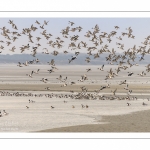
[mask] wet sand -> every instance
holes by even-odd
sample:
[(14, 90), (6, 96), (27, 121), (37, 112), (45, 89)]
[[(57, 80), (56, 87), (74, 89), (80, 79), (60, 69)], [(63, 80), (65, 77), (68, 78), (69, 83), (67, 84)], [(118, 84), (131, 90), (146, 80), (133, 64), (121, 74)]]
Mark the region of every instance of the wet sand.
[[(0, 111), (5, 110), (10, 114), (0, 118), (0, 132), (40, 132), (38, 131), (47, 132), (149, 132), (149, 123), (150, 121), (148, 117), (150, 113), (150, 101), (146, 100), (150, 97), (150, 85), (149, 74), (143, 77), (139, 77), (137, 74), (144, 70), (144, 66), (133, 67), (133, 68), (125, 71), (121, 71), (121, 73), (113, 79), (107, 80), (109, 81), (104, 80), (106, 74), (110, 67), (115, 68), (116, 66), (105, 66), (105, 71), (98, 71), (97, 68), (101, 66), (57, 66), (58, 70), (51, 74), (46, 71), (51, 67), (47, 65), (42, 66), (38, 65), (29, 66), (20, 68), (15, 65), (1, 65), (0, 69), (3, 70), (0, 76), (0, 91), (4, 92), (14, 93), (18, 92), (24, 94), (31, 93), (36, 94), (77, 94), (77, 92), (81, 92), (81, 86), (86, 86), (89, 92), (93, 92), (101, 88), (101, 86), (106, 85), (109, 83), (111, 88), (107, 88), (101, 91), (98, 95), (113, 96), (111, 91), (117, 89), (116, 96), (127, 96), (127, 91), (124, 89), (125, 85), (117, 85), (122, 81), (126, 79), (130, 89), (132, 89), (131, 97), (137, 96), (139, 100), (101, 100), (61, 98), (36, 97), (20, 96), (21, 97), (11, 96), (0, 96)], [(62, 83), (56, 79), (61, 74), (63, 79), (67, 76), (67, 80), (68, 86), (64, 87), (61, 87)], [(32, 70), (36, 70), (41, 68), (38, 74), (33, 74), (33, 79), (25, 75), (32, 72)], [(87, 74), (88, 80), (81, 82), (77, 81), (85, 74)], [(48, 78), (48, 82), (44, 83), (40, 81), (43, 77)], [(131, 71), (135, 73), (132, 77), (128, 77), (128, 71)], [(90, 108), (82, 108), (80, 104), (88, 105)], [(92, 71), (87, 73), (86, 68), (92, 68)], [(71, 80), (77, 83), (74, 85), (70, 85)], [(29, 99), (34, 100), (33, 104), (28, 102)], [(142, 105), (143, 102), (148, 103), (147, 107)], [(125, 104), (128, 102), (132, 104), (129, 107)], [(50, 87), (50, 92), (45, 89), (46, 87)], [(74, 93), (70, 93), (70, 89), (74, 91)], [(73, 104), (76, 108), (71, 108)], [(51, 109), (51, 105), (56, 108)], [(64, 100), (68, 102), (64, 104)], [(29, 105), (29, 109), (25, 108)]]
[[(102, 85), (98, 84), (97, 85), (91, 84), (91, 85), (86, 83), (74, 85), (69, 85), (65, 87), (60, 87), (64, 84), (63, 83), (53, 84), (44, 84), (40, 83), (36, 84), (14, 84), (10, 83), (12, 84), (0, 84), (0, 90), (11, 91), (48, 91), (44, 88), (48, 87), (50, 88), (49, 92), (55, 91), (64, 92), (70, 92), (71, 90), (75, 92), (81, 92), (81, 88), (79, 87), (85, 86), (88, 90), (88, 92), (94, 92), (95, 90), (99, 90), (103, 85), (107, 85), (107, 83), (101, 84)], [(150, 90), (150, 84), (144, 85), (140, 84), (134, 85), (136, 84), (129, 84), (131, 90), (132, 88), (133, 93), (145, 93), (149, 94)], [(111, 93), (111, 91), (117, 89), (116, 93), (126, 93), (128, 92), (124, 89), (125, 85), (119, 85), (115, 84), (117, 85), (111, 85), (111, 88), (107, 88), (99, 92), (102, 93)]]
[(110, 116), (102, 116), (102, 120), (101, 121), (105, 122), (109, 122), (106, 124), (91, 124), (75, 126), (66, 127), (51, 129), (39, 131), (40, 132), (131, 132), (129, 133), (138, 132), (150, 132), (150, 110), (146, 110), (146, 111), (135, 112), (131, 114), (122, 115)]
[[(65, 92), (65, 91), (69, 92), (71, 90), (77, 92), (81, 91), (81, 86), (86, 86), (89, 92), (95, 92), (93, 91), (100, 89), (102, 85), (103, 86), (107, 85), (107, 83), (109, 83), (111, 88), (107, 88), (100, 92), (109, 93), (111, 93), (111, 90), (115, 90), (117, 88), (117, 92), (120, 93), (124, 93), (127, 91), (124, 89), (125, 85), (119, 85), (120, 82), (126, 79), (128, 84), (129, 84), (129, 89), (131, 89), (136, 93), (140, 92), (143, 93), (149, 93), (150, 91), (150, 80), (149, 78), (150, 76), (148, 72), (147, 75), (143, 77), (138, 76), (137, 74), (143, 72), (141, 71), (145, 70), (145, 66), (135, 66), (126, 70), (121, 70), (121, 71), (118, 76), (112, 79), (106, 80), (104, 80), (106, 75), (110, 69), (111, 68), (113, 68), (113, 70), (117, 68), (117, 66), (109, 65), (105, 66), (103, 71), (98, 70), (97, 68), (102, 66), (57, 66), (58, 70), (56, 70), (52, 73), (48, 73), (47, 69), (51, 69), (49, 65), (35, 65), (25, 66), (20, 68), (15, 65), (1, 65), (0, 68), (2, 70), (0, 77), (0, 90), (27, 91), (46, 91), (45, 87), (50, 87), (50, 91), (60, 91)], [(61, 87), (64, 83), (59, 81), (58, 79), (60, 75), (62, 75), (62, 79), (65, 79), (65, 77), (68, 77), (67, 82), (67, 86), (65, 87)], [(35, 70), (40, 69), (39, 73), (37, 74), (33, 74), (32, 78), (29, 77), (25, 74), (30, 74), (32, 70), (37, 71)], [(83, 82), (77, 80), (81, 79), (81, 75), (83, 75), (86, 74), (88, 78), (89, 79)], [(40, 81), (43, 77), (48, 79), (48, 83), (44, 83)], [(127, 71), (131, 71), (135, 73), (130, 77), (128, 75)], [(88, 72), (86, 72), (87, 67), (92, 69), (92, 71)], [(76, 84), (72, 85), (71, 85), (72, 80)]]

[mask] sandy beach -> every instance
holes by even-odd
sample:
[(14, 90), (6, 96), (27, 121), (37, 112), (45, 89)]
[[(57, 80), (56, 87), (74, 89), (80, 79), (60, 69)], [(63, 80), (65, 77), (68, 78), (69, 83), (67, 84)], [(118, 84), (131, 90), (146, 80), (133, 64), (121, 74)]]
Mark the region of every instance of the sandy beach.
[(150, 114), (150, 110), (146, 110), (144, 111), (140, 111), (129, 114), (110, 116), (102, 116), (102, 122), (108, 122), (105, 124), (91, 124), (74, 126), (58, 128), (51, 129), (39, 131), (40, 132), (83, 132), (81, 133), (86, 132), (107, 132), (105, 133), (110, 132), (108, 133), (115, 132), (115, 133), (124, 132), (132, 133), (139, 132), (150, 132), (150, 120), (149, 116)]
[[(33, 65), (20, 68), (15, 65), (1, 65), (0, 69), (3, 70), (0, 76), (0, 89), (1, 93), (0, 98), (0, 111), (6, 110), (9, 114), (0, 118), (0, 132), (72, 132), (149, 132), (150, 130), (149, 124), (150, 102), (147, 98), (150, 98), (150, 84), (149, 75), (140, 78), (137, 74), (144, 70), (144, 66), (136, 66), (127, 70), (121, 71), (121, 73), (113, 79), (107, 80), (109, 81), (104, 80), (107, 71), (111, 68), (115, 69), (118, 66), (105, 66), (105, 71), (100, 71), (96, 68), (100, 66), (57, 66), (58, 70), (50, 74), (46, 71), (50, 68), (48, 65)], [(126, 79), (130, 89), (133, 91), (130, 96), (130, 100), (121, 100), (116, 99), (112, 100), (88, 99), (76, 99), (70, 97), (66, 98), (61, 95), (75, 95), (79, 92), (81, 92), (81, 87), (85, 85), (89, 93), (92, 93), (108, 83), (110, 83), (110, 88), (103, 89), (97, 96), (113, 96), (111, 91), (117, 89), (116, 96), (121, 97), (127, 97), (127, 91), (124, 89), (125, 85), (117, 85), (122, 81)], [(63, 78), (68, 77), (67, 81), (68, 85), (65, 87), (61, 87), (63, 83), (56, 79), (60, 76), (61, 74)], [(39, 72), (39, 74), (34, 74), (32, 79), (26, 75), (33, 70), (37, 70), (38, 68), (42, 68)], [(78, 81), (85, 73), (89, 79), (84, 82), (80, 82)], [(134, 75), (130, 77), (126, 76), (131, 69), (134, 73)], [(48, 78), (48, 82), (44, 83), (40, 81), (43, 77)], [(86, 68), (92, 68), (92, 72), (86, 72)], [(12, 95), (17, 92), (21, 94), (18, 96)], [(84, 107), (84, 108), (81, 107), (82, 103), (84, 106), (88, 104), (88, 108)], [(29, 103), (29, 99), (35, 101), (35, 103)], [(72, 81), (76, 83), (75, 85), (69, 85)], [(56, 96), (51, 97), (47, 97), (48, 94)], [(51, 89), (47, 91), (45, 88), (47, 87)], [(137, 100), (131, 98), (137, 96)], [(148, 105), (142, 106), (143, 102)], [(75, 92), (71, 94), (70, 89)], [(127, 106), (127, 102), (132, 105)], [(52, 110), (51, 106), (55, 107)], [(72, 108), (73, 105), (76, 108)], [(29, 109), (26, 108), (27, 105)]]

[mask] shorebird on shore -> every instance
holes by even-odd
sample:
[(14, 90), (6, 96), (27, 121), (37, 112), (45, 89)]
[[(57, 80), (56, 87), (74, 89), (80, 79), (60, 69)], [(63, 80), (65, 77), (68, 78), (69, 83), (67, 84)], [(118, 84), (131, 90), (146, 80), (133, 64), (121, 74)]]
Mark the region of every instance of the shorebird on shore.
[(8, 115), (10, 113), (7, 113), (4, 109), (3, 111), (3, 115)]
[(50, 87), (47, 87), (44, 89), (49, 90), (50, 90)]
[(81, 105), (83, 109), (85, 107), (82, 103)]
[(127, 106), (130, 106), (132, 104), (128, 103), (127, 102)]
[(146, 106), (147, 104), (143, 102), (142, 105)]
[(27, 109), (30, 109), (28, 108), (30, 107), (26, 106)]
[(128, 90), (128, 93), (126, 94), (130, 95), (132, 92), (132, 90)]
[(61, 87), (66, 87), (67, 85), (67, 83), (63, 83), (65, 84), (61, 85)]
[(76, 83), (72, 81), (71, 84), (71, 85), (76, 84)]
[(107, 87), (110, 88), (110, 84), (107, 84)]
[(90, 106), (86, 105), (86, 109), (87, 108)]
[(52, 106), (51, 106), (52, 109), (56, 108)]
[(29, 103), (35, 103), (35, 101), (29, 99)]
[(46, 70), (50, 73), (54, 72), (54, 69), (53, 69)]
[(2, 114), (0, 110), (0, 117), (2, 117)]

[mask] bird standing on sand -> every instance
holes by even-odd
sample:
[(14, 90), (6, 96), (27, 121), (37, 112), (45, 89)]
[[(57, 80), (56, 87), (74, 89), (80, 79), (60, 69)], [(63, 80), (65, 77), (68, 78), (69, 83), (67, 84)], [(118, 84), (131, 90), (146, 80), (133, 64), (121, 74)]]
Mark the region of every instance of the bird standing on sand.
[(85, 107), (82, 103), (81, 105), (83, 109)]
[(50, 87), (47, 87), (44, 89), (49, 90), (50, 90)]
[(142, 105), (144, 106), (148, 105), (147, 104), (143, 102)]
[(2, 117), (2, 114), (0, 110), (0, 117)]
[(113, 94), (114, 96), (117, 90), (116, 88), (113, 92), (112, 90)]
[(127, 106), (130, 106), (132, 104), (128, 103), (127, 102)]
[(3, 111), (3, 115), (8, 115), (10, 113), (7, 113), (4, 109)]

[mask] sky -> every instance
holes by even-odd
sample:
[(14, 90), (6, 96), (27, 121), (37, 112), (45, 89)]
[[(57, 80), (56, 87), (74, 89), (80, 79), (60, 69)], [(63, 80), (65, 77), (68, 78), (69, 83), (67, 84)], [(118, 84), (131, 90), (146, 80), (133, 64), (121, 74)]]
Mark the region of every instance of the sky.
[[(0, 54), (20, 54), (20, 46), (30, 44), (30, 50), (22, 53), (31, 53), (32, 47), (39, 43), (41, 44), (41, 48), (40, 46), (37, 51), (40, 53), (44, 52), (43, 48), (48, 48), (49, 52), (51, 52), (55, 50), (59, 50), (57, 51), (62, 52), (65, 50), (72, 52), (70, 47), (68, 50), (68, 46), (71, 42), (69, 37), (68, 39), (63, 38), (62, 34), (60, 33), (62, 29), (65, 29), (68, 25), (72, 28), (80, 26), (84, 29), (80, 32), (69, 32), (69, 36), (78, 35), (79, 35), (79, 39), (76, 43), (78, 44), (81, 40), (82, 41), (86, 42), (89, 46), (94, 46), (92, 42), (91, 43), (91, 38), (87, 38), (84, 36), (88, 30), (93, 32), (93, 26), (94, 28), (96, 24), (98, 24), (100, 31), (100, 32), (96, 34), (98, 36), (104, 32), (110, 33), (111, 31), (115, 31), (117, 32), (116, 36), (112, 37), (112, 42), (110, 43), (106, 40), (104, 40), (104, 43), (97, 48), (99, 49), (106, 44), (109, 45), (109, 49), (115, 48), (116, 51), (121, 52), (123, 51), (119, 49), (118, 50), (116, 43), (117, 42), (119, 42), (125, 45), (125, 51), (129, 48), (131, 48), (135, 45), (140, 46), (142, 46), (141, 42), (144, 42), (145, 38), (150, 35), (150, 18), (0, 18), (0, 28), (4, 27), (4, 26), (11, 31), (11, 32), (16, 31), (21, 34), (23, 28), (30, 28), (32, 24), (38, 28), (35, 32), (31, 32), (31, 35), (33, 35), (33, 39), (34, 43), (30, 43), (27, 37), (28, 36), (23, 35), (9, 46), (9, 47), (4, 43), (0, 43), (0, 45), (4, 46), (4, 50), (0, 50), (2, 53)], [(40, 26), (35, 23), (36, 19), (37, 20), (41, 23), (42, 26), (44, 24), (44, 20), (49, 21), (48, 26), (44, 25), (44, 31), (45, 30), (53, 35), (49, 40), (47, 40), (40, 34), (43, 30), (38, 27)], [(64, 42), (63, 47), (60, 49), (50, 47), (47, 43), (50, 39), (51, 40), (55, 41), (57, 37), (60, 37)], [(122, 36), (120, 32), (127, 32), (126, 28), (129, 28), (127, 27), (131, 27), (133, 31), (133, 33), (132, 33), (135, 37), (135, 39), (129, 38), (127, 36), (121, 37), (124, 39), (121, 41), (116, 38), (117, 37)], [(11, 25), (7, 22), (12, 19), (15, 25), (16, 23), (18, 30), (13, 29)], [(14, 45), (17, 49), (16, 48), (15, 52), (11, 52), (10, 50)], [(9, 41), (2, 36), (1, 34), (0, 36), (0, 40), (7, 41)], [(84, 53), (87, 52), (86, 49), (82, 48), (79, 50)], [(41, 37), (42, 39), (38, 42), (36, 41), (36, 37)], [(72, 26), (70, 26), (69, 21), (76, 23)], [(117, 30), (113, 27), (116, 26), (121, 27)], [(1, 33), (3, 31), (1, 30), (0, 30)]]

